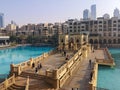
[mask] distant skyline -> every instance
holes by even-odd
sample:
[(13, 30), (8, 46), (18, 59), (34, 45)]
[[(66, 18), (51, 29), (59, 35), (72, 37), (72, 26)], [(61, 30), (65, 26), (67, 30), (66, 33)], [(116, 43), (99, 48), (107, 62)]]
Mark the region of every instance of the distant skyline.
[(113, 16), (113, 12), (115, 8), (116, 8), (120, 9), (120, 0), (0, 0), (0, 13), (4, 13), (5, 25), (6, 25), (11, 22), (11, 20), (15, 21), (18, 25), (21, 25), (30, 23), (34, 23), (34, 24), (50, 22), (52, 23), (57, 22), (63, 22), (68, 19), (72, 18), (72, 19), (76, 18), (79, 19), (83, 17), (83, 10), (85, 9), (89, 9), (92, 4), (96, 4), (97, 13), (97, 17), (99, 17), (104, 16), (102, 15), (106, 13), (110, 14), (110, 18), (111, 17)]

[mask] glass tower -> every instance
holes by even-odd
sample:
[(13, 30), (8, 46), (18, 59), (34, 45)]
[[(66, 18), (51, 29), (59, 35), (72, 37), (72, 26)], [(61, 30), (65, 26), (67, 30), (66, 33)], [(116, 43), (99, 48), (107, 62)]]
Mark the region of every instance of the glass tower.
[(90, 13), (88, 9), (85, 9), (83, 12), (83, 18), (84, 20), (88, 20), (90, 17)]
[(0, 28), (4, 27), (4, 14), (2, 13), (0, 13)]
[(95, 4), (91, 6), (91, 18), (92, 20), (96, 20), (96, 5)]

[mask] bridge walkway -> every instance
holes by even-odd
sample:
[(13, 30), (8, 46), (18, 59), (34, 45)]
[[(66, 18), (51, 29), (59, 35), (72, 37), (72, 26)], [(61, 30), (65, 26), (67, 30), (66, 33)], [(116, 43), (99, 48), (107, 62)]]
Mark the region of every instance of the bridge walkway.
[[(79, 68), (73, 76), (69, 78), (63, 86), (63, 87), (59, 89), (61, 90), (89, 90), (88, 87), (89, 89), (90, 74), (93, 69), (93, 62), (95, 62), (95, 57), (98, 58), (103, 59), (104, 58), (108, 58), (104, 55), (104, 51), (102, 50), (96, 50), (93, 52), (88, 54), (88, 57), (83, 60), (82, 61)], [(90, 58), (92, 61), (92, 65), (90, 66), (89, 62)]]

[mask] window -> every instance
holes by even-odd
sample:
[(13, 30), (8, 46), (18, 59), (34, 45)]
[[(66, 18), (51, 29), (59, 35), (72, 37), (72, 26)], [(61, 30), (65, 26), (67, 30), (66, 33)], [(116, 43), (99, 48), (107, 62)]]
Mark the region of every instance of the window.
[(99, 27), (102, 27), (102, 25), (99, 25)]
[(113, 27), (116, 27), (118, 25), (114, 24)]
[(76, 27), (73, 28), (76, 29)]
[(104, 33), (104, 36), (106, 36), (106, 33)]
[(120, 22), (120, 20), (117, 21)]
[(80, 27), (83, 28), (84, 28), (84, 26)]
[(120, 34), (118, 34), (118, 37), (120, 37)]
[(76, 29), (73, 31), (76, 32)]
[(102, 23), (102, 21), (99, 21), (99, 23)]
[(116, 33), (114, 33), (113, 36), (116, 36)]
[(113, 28), (114, 31), (116, 31), (116, 28)]
[(106, 21), (104, 21), (104, 24), (106, 24)]
[(111, 36), (111, 33), (109, 33), (109, 36)]
[(116, 21), (113, 21), (113, 23), (116, 23)]

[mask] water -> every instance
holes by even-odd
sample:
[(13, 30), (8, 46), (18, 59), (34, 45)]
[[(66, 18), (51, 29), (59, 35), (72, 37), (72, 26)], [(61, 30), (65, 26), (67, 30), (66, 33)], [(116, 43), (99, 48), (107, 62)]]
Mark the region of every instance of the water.
[(32, 57), (33, 57), (33, 58), (41, 55), (42, 53), (47, 52), (53, 49), (53, 47), (49, 47), (45, 46), (39, 47), (25, 46), (19, 46), (21, 47), (12, 48), (1, 50), (0, 51), (0, 78), (2, 78), (6, 77), (9, 73), (10, 69), (10, 65), (11, 63), (18, 64), (18, 63), (26, 61)]
[(112, 48), (108, 50), (111, 52), (113, 58), (114, 58), (116, 66), (113, 68), (105, 66), (99, 66), (98, 76), (98, 80), (97, 87), (99, 87), (111, 90), (120, 90), (120, 49), (116, 48), (118, 49), (114, 49)]

